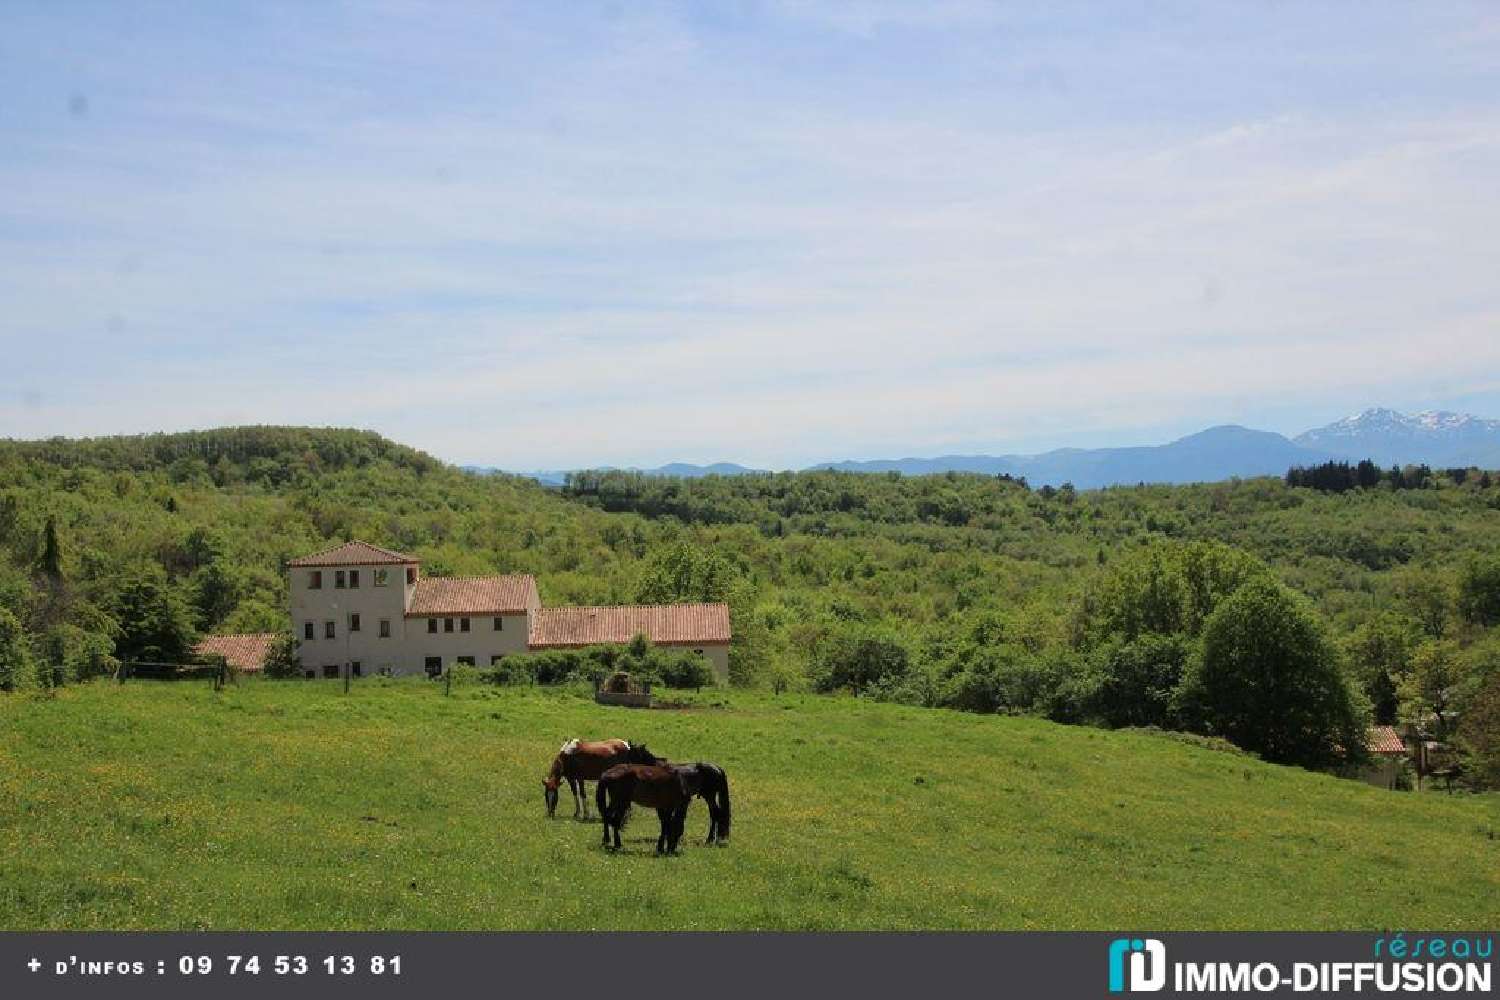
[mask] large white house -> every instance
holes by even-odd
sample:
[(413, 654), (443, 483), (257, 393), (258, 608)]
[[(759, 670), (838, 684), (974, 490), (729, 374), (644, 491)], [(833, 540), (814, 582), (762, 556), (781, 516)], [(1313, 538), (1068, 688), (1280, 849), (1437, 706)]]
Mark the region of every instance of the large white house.
[[(509, 655), (627, 641), (642, 633), (656, 645), (687, 649), (707, 658), (718, 681), (727, 681), (730, 628), (727, 604), (701, 604), (542, 608), (534, 576), (526, 574), (478, 577), (423, 577), (418, 559), (357, 540), (288, 562), (291, 619), (306, 676), (339, 677), (347, 664), (351, 675), (437, 673), (454, 664), (490, 665)], [(259, 670), (272, 636), (208, 636), (199, 651), (227, 656), (235, 667)]]

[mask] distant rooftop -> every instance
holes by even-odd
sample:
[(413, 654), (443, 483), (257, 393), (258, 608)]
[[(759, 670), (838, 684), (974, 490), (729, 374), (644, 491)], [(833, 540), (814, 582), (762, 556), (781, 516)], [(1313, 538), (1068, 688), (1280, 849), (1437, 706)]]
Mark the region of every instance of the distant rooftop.
[(271, 646), (278, 636), (273, 633), (257, 634), (236, 634), (205, 636), (194, 648), (194, 653), (201, 655), (223, 655), (230, 666), (241, 670), (258, 671), (262, 669)]
[(479, 577), (424, 577), (418, 581), (410, 606), (406, 612), (407, 617), (447, 615), (491, 615), (523, 613), (540, 605), (535, 578), (527, 573), (514, 575)]
[(721, 644), (730, 642), (730, 624), (727, 604), (702, 604), (540, 608), (533, 612), (527, 645), (532, 649), (573, 648), (597, 644), (629, 642), (636, 634), (644, 634), (656, 645), (684, 645)]
[(288, 565), (292, 567), (304, 567), (397, 564), (416, 564), (420, 561), (414, 557), (356, 540), (325, 550), (289, 561)]

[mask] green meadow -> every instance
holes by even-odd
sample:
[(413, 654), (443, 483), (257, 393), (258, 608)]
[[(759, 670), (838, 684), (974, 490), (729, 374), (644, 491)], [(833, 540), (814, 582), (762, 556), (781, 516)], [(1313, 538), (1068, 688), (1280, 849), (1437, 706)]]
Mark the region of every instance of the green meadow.
[[(1500, 801), (1494, 796), (1393, 793), (1144, 731), (1111, 731), (822, 696), (720, 691), (681, 695), (681, 709), (646, 711), (599, 707), (577, 689), (462, 687), (367, 678), (345, 696), (339, 683), (246, 680), (217, 694), (206, 683), (94, 682), (43, 695), (0, 695), (0, 927), (71, 929), (722, 929), (962, 928), (1475, 929), (1500, 924)], [(539, 780), (559, 743), (569, 736), (623, 736), (679, 760), (716, 760), (730, 775), (735, 823), (728, 847), (702, 847), (707, 811), (695, 803), (680, 856), (655, 858), (656, 815), (637, 809), (620, 855), (601, 850), (598, 824), (573, 821), (566, 789), (555, 820), (545, 820)]]

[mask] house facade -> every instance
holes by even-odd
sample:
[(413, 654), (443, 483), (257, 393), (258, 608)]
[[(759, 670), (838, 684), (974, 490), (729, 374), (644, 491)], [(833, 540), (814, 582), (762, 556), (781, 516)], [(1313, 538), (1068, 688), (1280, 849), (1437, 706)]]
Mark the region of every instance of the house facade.
[[(722, 604), (542, 608), (534, 576), (523, 574), (476, 577), (423, 577), (418, 559), (357, 540), (289, 561), (290, 616), (306, 676), (340, 677), (346, 665), (353, 676), (420, 674), (436, 675), (454, 664), (489, 666), (506, 656), (608, 643), (624, 643), (642, 633), (657, 645), (686, 649), (705, 657), (720, 683), (728, 681), (729, 610)], [(219, 653), (249, 645), (244, 636), (217, 636), (204, 639), (199, 651)]]

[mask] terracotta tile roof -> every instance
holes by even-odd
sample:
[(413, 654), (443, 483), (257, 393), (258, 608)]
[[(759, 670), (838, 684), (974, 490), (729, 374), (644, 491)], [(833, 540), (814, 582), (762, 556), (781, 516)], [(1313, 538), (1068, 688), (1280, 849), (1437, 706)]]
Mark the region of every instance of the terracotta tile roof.
[(528, 636), (528, 647), (534, 649), (579, 647), (603, 643), (625, 643), (641, 632), (657, 645), (695, 645), (722, 644), (730, 642), (730, 624), (727, 604), (698, 604), (596, 607), (566, 607), (539, 609), (532, 614)]
[(1403, 754), (1407, 751), (1404, 742), (1395, 728), (1391, 726), (1373, 726), (1368, 728), (1367, 737), (1367, 747), (1373, 754)]
[(464, 614), (482, 615), (487, 614), (520, 613), (540, 605), (535, 578), (528, 574), (504, 576), (474, 577), (425, 577), (418, 580), (412, 602), (406, 613), (406, 617)]
[(301, 567), (393, 564), (415, 564), (420, 561), (414, 557), (382, 548), (360, 541), (351, 541), (335, 547), (289, 561), (288, 566)]
[(262, 669), (270, 648), (277, 637), (274, 633), (264, 634), (237, 634), (206, 636), (194, 647), (194, 653), (200, 655), (223, 655), (231, 666), (246, 671), (257, 671)]

